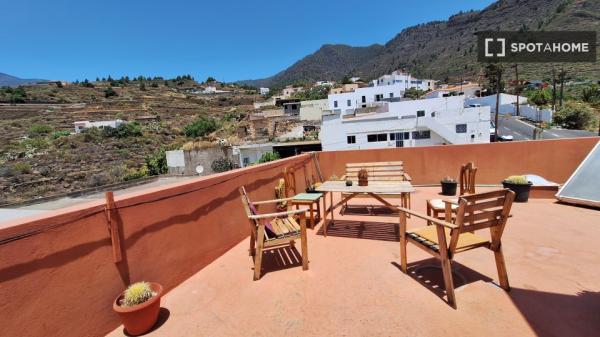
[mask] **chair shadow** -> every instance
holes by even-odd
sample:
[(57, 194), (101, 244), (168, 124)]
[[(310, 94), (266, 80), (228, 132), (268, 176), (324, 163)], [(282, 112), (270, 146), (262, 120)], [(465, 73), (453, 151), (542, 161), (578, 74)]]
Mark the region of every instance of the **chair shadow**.
[(328, 224), (327, 236), (338, 237), (386, 241), (399, 242), (399, 231), (397, 223), (391, 223), (368, 221), (338, 220), (335, 220), (332, 226), (331, 221), (327, 221), (318, 228), (317, 235), (324, 236), (324, 226)]
[[(170, 312), (167, 308), (161, 307), (159, 311), (159, 315), (158, 316), (157, 321), (153, 327), (148, 331), (141, 335), (145, 335), (150, 333), (153, 332), (161, 327), (168, 320), (170, 316)], [(124, 328), (123, 330), (123, 334), (127, 336), (133, 336), (128, 333)]]
[[(443, 274), (439, 260), (432, 258), (409, 263), (407, 265), (407, 275), (418, 282), (448, 304), (446, 296), (445, 285)], [(452, 271), (454, 287), (455, 290), (465, 285), (479, 281), (490, 282), (494, 280), (478, 272), (455, 261), (452, 261)], [(390, 263), (401, 270), (401, 265), (395, 261)]]
[[(295, 246), (286, 246), (271, 248), (263, 250), (261, 273), (261, 278), (271, 272), (302, 266), (302, 255)], [(296, 245), (300, 243), (299, 240)]]
[(515, 305), (538, 336), (597, 336), (600, 329), (600, 321), (597, 316), (600, 311), (600, 292), (585, 290), (574, 295), (570, 294), (551, 293), (537, 290), (517, 288), (513, 287), (508, 294)]
[(370, 216), (399, 216), (399, 212), (392, 208), (380, 205), (365, 205), (349, 204), (340, 208), (339, 215)]

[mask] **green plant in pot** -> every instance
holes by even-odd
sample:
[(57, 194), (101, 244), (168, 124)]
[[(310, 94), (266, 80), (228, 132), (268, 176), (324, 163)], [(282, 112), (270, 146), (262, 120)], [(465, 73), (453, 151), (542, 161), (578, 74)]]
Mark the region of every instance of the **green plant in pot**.
[(117, 297), (113, 304), (113, 309), (119, 316), (123, 324), (125, 329), (129, 335), (140, 335), (150, 330), (155, 324), (158, 318), (160, 307), (160, 300), (163, 292), (163, 288), (160, 284), (151, 282), (142, 282), (132, 283), (126, 290)]
[(530, 190), (532, 185), (532, 183), (528, 181), (526, 176), (520, 175), (515, 175), (507, 177), (502, 183), (504, 188), (507, 188), (511, 190), (515, 193), (515, 197), (514, 202), (527, 202), (529, 197)]
[(441, 180), (442, 194), (448, 196), (452, 196), (456, 195), (457, 184), (456, 180), (448, 176)]

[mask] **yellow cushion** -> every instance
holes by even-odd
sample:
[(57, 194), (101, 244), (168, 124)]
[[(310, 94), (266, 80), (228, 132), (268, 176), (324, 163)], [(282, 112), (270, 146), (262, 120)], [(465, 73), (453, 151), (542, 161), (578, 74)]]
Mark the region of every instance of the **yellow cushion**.
[[(431, 199), (433, 200), (429, 200), (429, 202), (432, 208), (438, 210), (445, 210), (445, 202), (441, 199)], [(457, 204), (451, 204), (452, 209), (455, 210), (459, 207), (458, 206)], [(446, 199), (452, 201), (458, 203), (458, 199)]]

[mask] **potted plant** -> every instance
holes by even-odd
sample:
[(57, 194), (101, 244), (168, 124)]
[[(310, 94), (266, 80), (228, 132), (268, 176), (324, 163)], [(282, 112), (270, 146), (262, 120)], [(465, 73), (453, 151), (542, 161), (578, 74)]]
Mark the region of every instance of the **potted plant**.
[(443, 195), (448, 196), (452, 196), (456, 195), (457, 184), (456, 180), (450, 177), (446, 177), (441, 180), (442, 194)]
[(317, 185), (313, 183), (311, 184), (309, 184), (306, 188), (306, 193), (321, 193), (317, 191), (316, 192)]
[(507, 188), (515, 192), (515, 197), (514, 202), (527, 202), (529, 197), (530, 190), (532, 185), (532, 183), (527, 180), (526, 176), (518, 175), (510, 176), (502, 182), (504, 188)]
[(358, 185), (361, 186), (368, 186), (368, 172), (367, 170), (363, 168), (358, 173)]
[(352, 186), (353, 182), (349, 179), (347, 179), (345, 183), (346, 186)]
[(133, 335), (140, 335), (150, 330), (155, 324), (158, 318), (160, 307), (160, 300), (163, 292), (163, 288), (160, 284), (151, 282), (137, 282), (132, 284), (122, 293), (117, 297), (113, 304), (113, 309), (119, 316), (128, 334)]

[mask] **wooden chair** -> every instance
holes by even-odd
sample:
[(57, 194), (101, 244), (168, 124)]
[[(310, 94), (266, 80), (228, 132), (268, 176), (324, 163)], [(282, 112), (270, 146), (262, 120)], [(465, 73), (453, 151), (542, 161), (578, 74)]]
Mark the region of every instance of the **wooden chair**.
[[(459, 196), (467, 194), (475, 194), (475, 180), (477, 169), (472, 161), (468, 163), (463, 165), (462, 164), (459, 176)], [(431, 199), (427, 201), (427, 215), (440, 219), (444, 219), (445, 207), (446, 207), (443, 199)], [(454, 213), (458, 207), (458, 197), (453, 199), (448, 199), (454, 201), (451, 207)]]
[[(285, 190), (285, 198), (291, 198), (290, 203), (298, 209), (302, 206), (308, 206), (311, 229), (315, 227), (316, 218), (321, 218), (321, 210), (320, 203), (324, 193), (301, 193), (297, 194), (296, 187), (295, 170), (292, 168), (284, 168)], [(315, 214), (315, 209), (316, 211), (316, 217)]]
[[(305, 210), (289, 210), (280, 212), (264, 214), (259, 214), (256, 208), (257, 205), (268, 204), (275, 204), (291, 200), (291, 198), (251, 202), (243, 186), (239, 189), (241, 196), (242, 202), (248, 218), (250, 226), (250, 247), (249, 251), (250, 255), (254, 257), (254, 280), (260, 279), (261, 274), (262, 250), (278, 247), (285, 245), (294, 246), (295, 240), (299, 239), (301, 243), (302, 257), (302, 269), (307, 271), (308, 267), (307, 240), (306, 231), (306, 221)], [(299, 223), (293, 218), (294, 214), (299, 216)]]
[[(489, 192), (460, 196), (454, 224), (452, 221), (451, 203), (447, 202), (445, 209), (445, 221), (418, 213), (405, 208), (400, 208), (400, 244), (401, 270), (407, 274), (407, 242), (411, 242), (440, 260), (443, 274), (448, 302), (456, 308), (451, 266), (455, 254), (480, 247), (488, 248), (494, 252), (495, 259), (501, 287), (507, 291), (510, 290), (506, 268), (502, 250), (501, 237), (508, 218), (515, 194), (507, 189)], [(408, 214), (425, 220), (435, 225), (407, 231), (406, 218)], [(473, 233), (486, 228), (490, 229), (490, 241)]]

